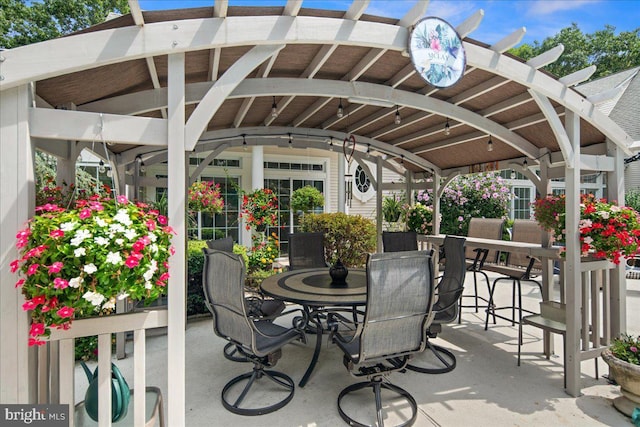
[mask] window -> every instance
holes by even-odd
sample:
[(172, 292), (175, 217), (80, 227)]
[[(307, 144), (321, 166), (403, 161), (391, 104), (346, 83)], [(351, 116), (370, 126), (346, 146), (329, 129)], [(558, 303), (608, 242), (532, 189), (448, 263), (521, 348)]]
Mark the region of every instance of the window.
[(530, 199), (531, 195), (531, 189), (527, 187), (515, 187), (513, 189), (515, 197), (513, 205), (513, 219), (530, 219), (531, 217)]
[(366, 193), (369, 189), (371, 187), (371, 183), (368, 177), (365, 172), (359, 164), (354, 175), (354, 182), (358, 190), (362, 193)]
[[(264, 187), (272, 189), (278, 198), (279, 211), (278, 214), (279, 222), (277, 227), (271, 227), (267, 230), (268, 236), (275, 232), (280, 242), (280, 251), (282, 255), (288, 253), (288, 245), (287, 236), (291, 225), (293, 222), (295, 232), (299, 227), (299, 223), (300, 219), (298, 214), (291, 211), (290, 200), (292, 192), (307, 185), (317, 188), (320, 192), (324, 193), (324, 180), (306, 180), (300, 179), (287, 178), (283, 179), (265, 179)], [(319, 208), (314, 213), (322, 213), (323, 209)]]
[(220, 184), (220, 189), (224, 202), (224, 207), (221, 213), (214, 215), (200, 211), (189, 225), (188, 235), (192, 238), (197, 238), (199, 229), (201, 239), (206, 240), (222, 238), (228, 236), (232, 237), (237, 243), (239, 240), (239, 223), (240, 199), (238, 195), (237, 189), (239, 185), (239, 179), (231, 177), (209, 177), (201, 176), (202, 181), (213, 181), (217, 184)]

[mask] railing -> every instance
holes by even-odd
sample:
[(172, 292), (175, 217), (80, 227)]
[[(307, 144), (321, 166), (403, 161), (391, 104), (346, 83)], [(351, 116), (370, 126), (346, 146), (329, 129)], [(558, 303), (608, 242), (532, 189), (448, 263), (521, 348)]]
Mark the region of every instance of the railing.
[[(146, 390), (146, 330), (168, 326), (168, 315), (166, 310), (145, 310), (145, 311), (108, 316), (74, 320), (72, 327), (68, 331), (58, 330), (51, 331), (50, 345), (41, 347), (38, 354), (38, 399), (40, 403), (52, 403), (69, 404), (70, 412), (69, 426), (74, 427), (74, 408), (75, 402), (74, 391), (75, 355), (74, 346), (76, 338), (98, 335), (98, 383), (99, 408), (98, 423), (100, 427), (111, 427), (111, 364), (112, 334), (133, 331), (134, 359), (133, 390)], [(145, 392), (133, 393), (134, 426), (145, 426)]]

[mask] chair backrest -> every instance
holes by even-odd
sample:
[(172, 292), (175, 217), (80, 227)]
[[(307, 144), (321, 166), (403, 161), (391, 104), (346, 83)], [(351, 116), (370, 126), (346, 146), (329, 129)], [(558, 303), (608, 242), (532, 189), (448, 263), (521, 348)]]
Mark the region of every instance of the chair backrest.
[(289, 268), (292, 270), (299, 269), (328, 267), (325, 259), (324, 238), (323, 232), (301, 232), (289, 234), (288, 238), (289, 246)]
[[(498, 218), (471, 218), (467, 236), (469, 237), (484, 238), (498, 240), (502, 240), (502, 237), (505, 220)], [(490, 250), (487, 255), (486, 262), (497, 262), (498, 250)], [(476, 258), (476, 252), (471, 248), (467, 248), (465, 251), (465, 257), (472, 260)]]
[(402, 252), (370, 254), (367, 261), (367, 301), (362, 330), (360, 337), (359, 362), (377, 358), (387, 355), (401, 355), (423, 350), (425, 344), (427, 323), (431, 313), (434, 282), (431, 251)]
[[(530, 243), (541, 243), (542, 234), (544, 231), (536, 221), (523, 219), (516, 219), (513, 224), (512, 241)], [(528, 267), (531, 259), (525, 254), (523, 253), (511, 252), (508, 258), (508, 264), (512, 266), (524, 267)], [(533, 270), (541, 270), (542, 266), (540, 262), (536, 260), (533, 265)]]
[(205, 257), (203, 272), (203, 289), (207, 306), (213, 315), (213, 324), (215, 333), (219, 336), (251, 349), (255, 349), (255, 330), (247, 316), (244, 301), (245, 266), (241, 256), (237, 254), (216, 250), (204, 249)]
[(225, 237), (225, 238), (213, 240), (207, 240), (206, 243), (208, 248), (211, 249), (223, 251), (228, 252), (233, 252), (233, 247), (234, 243), (232, 237)]
[(417, 235), (416, 231), (395, 232), (383, 231), (382, 235), (383, 249), (384, 252), (413, 251), (418, 250)]
[(436, 314), (433, 322), (442, 323), (449, 322), (455, 319), (458, 313), (458, 302), (462, 294), (466, 274), (465, 253), (465, 237), (446, 236), (443, 245), (445, 260), (445, 268), (444, 273), (439, 282), (436, 289), (438, 299), (433, 308)]

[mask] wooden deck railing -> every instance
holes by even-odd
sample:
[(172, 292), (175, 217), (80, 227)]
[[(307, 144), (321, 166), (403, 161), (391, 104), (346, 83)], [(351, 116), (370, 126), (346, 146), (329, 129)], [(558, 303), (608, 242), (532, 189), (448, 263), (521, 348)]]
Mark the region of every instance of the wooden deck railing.
[[(70, 427), (74, 426), (73, 414), (75, 401), (74, 390), (75, 357), (74, 344), (76, 338), (98, 335), (99, 418), (98, 423), (100, 427), (111, 427), (111, 378), (112, 334), (133, 331), (134, 359), (133, 390), (146, 390), (146, 371), (146, 330), (168, 326), (167, 310), (145, 310), (145, 311), (108, 316), (75, 320), (69, 331), (54, 330), (51, 335), (49, 344), (40, 348), (38, 355), (38, 395), (39, 403), (52, 403), (69, 404), (70, 418)], [(145, 426), (145, 392), (133, 393), (134, 426)]]

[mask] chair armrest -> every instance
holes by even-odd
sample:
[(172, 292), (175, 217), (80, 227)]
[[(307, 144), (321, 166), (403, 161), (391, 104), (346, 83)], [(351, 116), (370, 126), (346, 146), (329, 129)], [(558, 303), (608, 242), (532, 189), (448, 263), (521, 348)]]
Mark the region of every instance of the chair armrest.
[[(359, 336), (362, 330), (362, 324), (349, 319), (338, 312), (329, 310), (327, 313), (327, 324), (329, 331), (330, 329), (329, 341), (333, 343), (335, 339), (345, 343), (351, 342)], [(344, 327), (343, 332), (347, 332), (350, 334), (345, 336), (340, 332), (339, 328), (341, 325)]]

